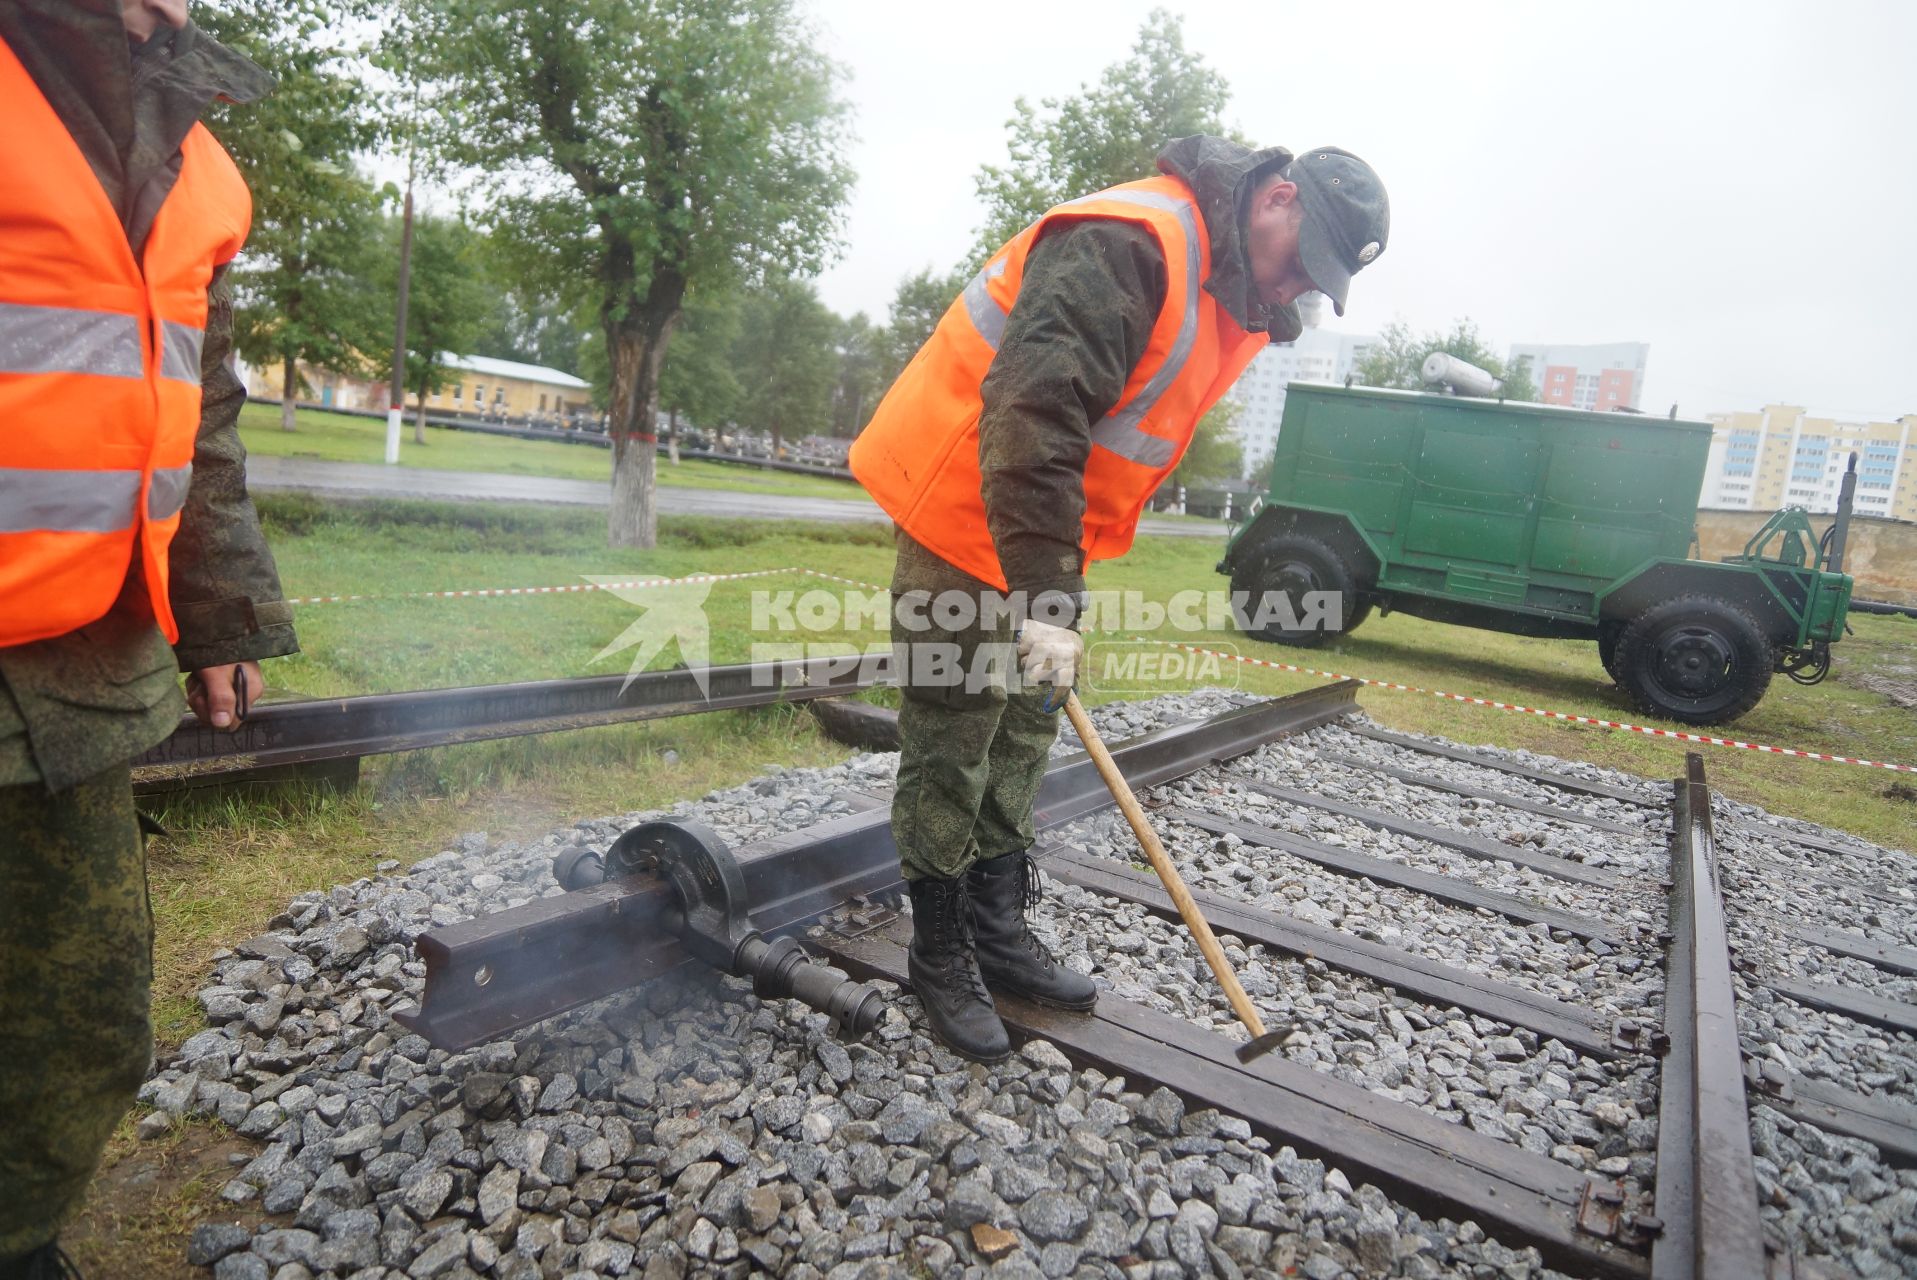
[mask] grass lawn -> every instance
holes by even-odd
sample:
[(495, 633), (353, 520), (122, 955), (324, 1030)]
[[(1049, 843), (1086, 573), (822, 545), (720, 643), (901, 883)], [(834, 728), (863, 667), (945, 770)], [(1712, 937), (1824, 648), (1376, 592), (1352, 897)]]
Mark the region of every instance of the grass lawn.
[[(426, 445), (415, 445), (410, 419), (402, 434), (399, 466), (607, 481), (610, 474), (610, 450), (594, 445), (523, 439), (428, 426)], [(241, 410), (240, 427), (250, 454), (341, 462), (381, 462), (384, 457), (385, 425), (381, 420), (306, 408), (296, 410), (297, 431), (289, 434), (280, 428), (278, 405), (249, 404)], [(696, 459), (669, 464), (662, 449), (657, 473), (660, 486), (761, 492), (772, 495), (859, 498), (863, 493), (854, 482), (827, 475), (811, 475)]]
[[(844, 758), (799, 711), (772, 708), (448, 748), (367, 760), (362, 787), (349, 796), (279, 792), (269, 800), (190, 801), (162, 818), (176, 836), (154, 842), (154, 894), (160, 917), (160, 1027), (169, 1040), (198, 1024), (189, 996), (209, 948), (252, 934), (294, 893), (365, 875), (380, 858), (417, 859), (463, 831), (531, 832), (589, 815), (633, 810), (744, 779), (768, 764), (821, 763)], [(879, 585), (890, 579), (891, 539), (882, 525), (664, 518), (655, 550), (606, 550), (599, 512), (525, 505), (325, 500), (279, 493), (258, 500), (289, 597), (574, 584), (588, 574), (636, 578), (808, 567)], [(640, 604), (602, 591), (569, 595), (441, 600), (383, 599), (299, 607), (300, 654), (266, 664), (267, 698), (316, 697), (622, 672), (627, 653), (598, 657), (640, 613)], [(1679, 774), (1687, 748), (1703, 751), (1714, 783), (1729, 795), (1905, 848), (1916, 848), (1909, 776), (1646, 737), (1382, 689), (1365, 689), (1360, 700), (1371, 717), (1393, 727), (1595, 761), (1658, 779)], [(1610, 719), (1638, 720), (1603, 673), (1592, 644), (1501, 636), (1399, 616), (1372, 619), (1335, 647), (1290, 651), (1225, 630), (1162, 635), (1252, 656)], [(1917, 621), (1857, 615), (1830, 681), (1808, 689), (1781, 678), (1734, 732), (1746, 740), (1908, 763), (1917, 762), (1917, 718), (1892, 700), (1913, 685)], [(1142, 537), (1128, 557), (1094, 567), (1094, 591), (1134, 591), (1161, 603), (1182, 590), (1221, 588), (1211, 539)], [(754, 660), (754, 604), (838, 603), (840, 586), (795, 575), (714, 584), (706, 601), (712, 663)], [(1191, 672), (1166, 680), (1100, 680), (1101, 645), (1126, 648), (1131, 628), (1095, 634), (1085, 698), (1138, 697), (1191, 686)], [(1322, 683), (1315, 678), (1226, 662), (1197, 679), (1275, 695)], [(880, 631), (834, 628), (770, 640), (800, 640), (845, 649), (884, 644)]]
[[(175, 1044), (202, 1024), (193, 996), (214, 949), (258, 933), (294, 894), (370, 875), (380, 860), (416, 861), (473, 829), (512, 839), (595, 815), (644, 809), (740, 782), (772, 765), (829, 765), (850, 753), (820, 735), (802, 709), (773, 707), (430, 750), (366, 760), (360, 787), (349, 795), (298, 789), (178, 800), (158, 816), (172, 834), (151, 841), (151, 891), (157, 926), (154, 1020), (162, 1045)], [(271, 493), (257, 499), (290, 597), (578, 583), (582, 575), (663, 576), (804, 566), (882, 585), (890, 576), (891, 542), (883, 525), (662, 518), (656, 550), (605, 550), (603, 514), (567, 508), (404, 501), (347, 502)], [(369, 601), (299, 607), (300, 655), (267, 663), (268, 698), (313, 697), (623, 671), (626, 655), (597, 656), (639, 612), (636, 603), (598, 592), (524, 598)], [(1227, 632), (1178, 633), (1178, 639), (1259, 657), (1613, 719), (1635, 719), (1602, 671), (1592, 644), (1507, 637), (1400, 617), (1374, 618), (1333, 649), (1290, 651)], [(130, 1120), (117, 1136), (69, 1243), (90, 1274), (193, 1275), (179, 1260), (192, 1223), (218, 1211), (230, 1153), (249, 1146), (214, 1125), (195, 1123), (153, 1144), (134, 1141)], [(1917, 620), (1856, 615), (1829, 682), (1809, 689), (1782, 679), (1734, 731), (1750, 740), (1917, 764), (1917, 715), (1895, 703), (1917, 684)], [(1907, 849), (1917, 848), (1909, 776), (1702, 746), (1713, 783), (1730, 795)], [(1683, 744), (1464, 705), (1417, 694), (1367, 688), (1360, 699), (1369, 715), (1392, 727), (1594, 761), (1659, 779), (1682, 772)], [(1094, 568), (1093, 590), (1132, 590), (1161, 603), (1184, 589), (1221, 589), (1212, 539), (1142, 536), (1129, 557)], [(715, 584), (707, 601), (713, 663), (749, 660), (753, 598), (841, 588), (798, 576)], [(1322, 683), (1310, 677), (1227, 663), (1202, 679), (1275, 695)], [(604, 464), (596, 449), (435, 433), (433, 447), (553, 454)], [(1087, 637), (1095, 650), (1087, 701), (1167, 692), (1167, 682), (1097, 682), (1099, 644), (1124, 644), (1129, 628)], [(249, 445), (345, 441), (330, 425), (283, 438), (271, 420), (248, 429)], [(819, 642), (858, 647), (882, 639), (872, 630), (818, 634)], [(803, 482), (809, 479), (728, 467), (724, 475)], [(497, 467), (466, 455), (444, 465)]]

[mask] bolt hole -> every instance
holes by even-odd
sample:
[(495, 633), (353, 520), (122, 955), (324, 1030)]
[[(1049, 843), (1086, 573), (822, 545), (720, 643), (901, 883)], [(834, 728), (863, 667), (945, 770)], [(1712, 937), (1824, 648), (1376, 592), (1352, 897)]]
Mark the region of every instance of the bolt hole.
[(493, 972), (489, 965), (482, 965), (474, 972), (473, 979), (476, 986), (483, 987), (489, 984), (493, 977)]

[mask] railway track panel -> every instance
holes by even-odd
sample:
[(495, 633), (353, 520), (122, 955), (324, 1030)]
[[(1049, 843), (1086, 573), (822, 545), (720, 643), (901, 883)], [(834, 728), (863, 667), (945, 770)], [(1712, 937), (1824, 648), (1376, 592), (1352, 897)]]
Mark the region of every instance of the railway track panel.
[[(1364, 1177), (1404, 1205), (1476, 1222), (1507, 1247), (1531, 1247), (1569, 1275), (1754, 1277), (1818, 1273), (1787, 1247), (1766, 1258), (1750, 1107), (1876, 1144), (1893, 1164), (1917, 1152), (1907, 1111), (1878, 1098), (1753, 1064), (1748, 1097), (1711, 807), (1700, 766), (1676, 788), (1669, 813), (1609, 792), (1626, 790), (1587, 778), (1570, 795), (1626, 804), (1643, 822), (1634, 832), (1612, 812), (1595, 822), (1565, 802), (1516, 797), (1512, 811), (1581, 825), (1591, 837), (1659, 837), (1671, 829), (1668, 957), (1654, 949), (1628, 905), (1661, 889), (1645, 860), (1567, 888), (1613, 898), (1613, 909), (1561, 910), (1463, 879), (1463, 869), (1489, 859), (1456, 848), (1458, 832), (1363, 805), (1268, 784), (1249, 789), (1392, 834), (1403, 845), (1466, 853), (1458, 875), (1436, 873), (1218, 812), (1235, 806), (1244, 757), (1292, 731), (1325, 725), (1350, 691), (1258, 704), (1128, 741), (1119, 746), (1123, 767), (1165, 831), (1191, 840), (1229, 837), (1300, 862), (1325, 878), (1369, 881), (1500, 927), (1525, 926), (1554, 947), (1646, 956), (1651, 968), (1605, 969), (1606, 978), (1667, 970), (1663, 1031), (1400, 946), (1292, 917), (1283, 905), (1244, 900), (1228, 881), (1194, 881), (1199, 901), (1223, 938), (1239, 954), (1300, 963), (1280, 987), (1307, 981), (1345, 1024), (1247, 1067), (1234, 1058), (1208, 990), (1195, 1001), (1150, 998), (1135, 985), (1107, 991), (1093, 1015), (1062, 1014), (1006, 999), (1000, 1005), (1018, 1038), (1045, 1038), (1080, 1065), (1165, 1086), (1195, 1105), (1238, 1115), (1270, 1139)], [(499, 1011), (514, 1009), (512, 1026), (629, 983), (607, 956), (621, 947), (647, 946), (646, 966), (661, 972), (684, 959), (645, 922), (662, 918), (662, 891), (635, 876), (632, 881), (529, 905), (519, 918), (457, 926), (420, 950), (457, 997), (412, 1019), (419, 1029), (473, 1044), (509, 1029)], [(871, 898), (896, 891), (893, 851), (882, 800), (855, 795), (853, 815), (758, 842), (739, 851), (755, 899), (754, 923), (771, 934), (832, 920), (819, 945), (854, 975), (904, 983), (909, 924)], [(1060, 762), (1048, 775), (1038, 806), (1040, 854), (1053, 880), (1093, 898), (1064, 909), (1048, 902), (1042, 928), (1094, 931), (1082, 909), (1155, 925), (1144, 945), (1157, 954), (1190, 950), (1153, 879), (1077, 843), (1088, 832), (1108, 832), (1107, 797), (1082, 758)], [(1488, 1107), (1459, 1104), (1485, 1092), (1467, 1079), (1451, 1097), (1354, 1082), (1342, 1059), (1323, 1055), (1368, 1050), (1340, 994), (1372, 989), (1434, 1040), (1447, 1022), (1477, 1024), (1471, 1045), (1510, 1031), (1531, 1037), (1514, 1048), (1551, 1065), (1542, 1078), (1493, 1062)], [(1651, 1139), (1606, 1137), (1612, 1156), (1545, 1136), (1512, 1103), (1533, 1079), (1558, 1078), (1573, 1107), (1602, 1086), (1614, 1097), (1654, 1096), (1655, 1204), (1644, 1189), (1652, 1183)], [(1407, 759), (1425, 751), (1430, 763), (1391, 767), (1448, 803), (1498, 804), (1495, 788), (1457, 779), (1440, 761), (1496, 769), (1463, 750), (1395, 738), (1380, 740)], [(1824, 940), (1854, 960), (1896, 969), (1898, 948), (1847, 933)], [(593, 929), (612, 940), (607, 953), (576, 944), (576, 954), (535, 943)], [(520, 983), (555, 993), (514, 1005), (507, 995)], [(1529, 786), (1556, 786), (1551, 770), (1523, 768)], [(1321, 749), (1346, 729), (1330, 727), (1300, 749)], [(528, 974), (528, 962), (571, 955), (567, 964)], [(1336, 973), (1338, 985), (1297, 974)]]

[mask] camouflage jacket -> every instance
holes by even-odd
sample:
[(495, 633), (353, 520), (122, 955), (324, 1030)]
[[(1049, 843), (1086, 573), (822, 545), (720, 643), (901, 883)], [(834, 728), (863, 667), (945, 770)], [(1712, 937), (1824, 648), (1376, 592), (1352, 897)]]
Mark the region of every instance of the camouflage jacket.
[[(1032, 596), (1051, 591), (1075, 596), (1084, 590), (1081, 544), (1091, 426), (1112, 410), (1146, 347), (1167, 290), (1166, 266), (1154, 235), (1136, 223), (1083, 219), (1046, 232), (1032, 249), (999, 349), (981, 387), (980, 458), (987, 522), (1011, 590)], [(1302, 328), (1295, 306), (1273, 311), (1256, 300), (1241, 233), (1243, 210), (1257, 176), (1291, 157), (1280, 148), (1255, 151), (1225, 139), (1195, 136), (1173, 142), (1157, 157), (1160, 169), (1184, 182), (1198, 196), (1210, 241), (1211, 271), (1203, 286), (1250, 332), (1268, 331), (1275, 342), (1296, 339)]]
[[(141, 575), (132, 565), (119, 599), (104, 618), (66, 635), (0, 650), (0, 786), (40, 782), (57, 791), (135, 756), (166, 736), (184, 711), (177, 671), (297, 652), (290, 611), (245, 486), (243, 450), (236, 427), (244, 389), (227, 363), (232, 341), (232, 301), (221, 272), (211, 286), (202, 367), (204, 398), (188, 499), (170, 553), (170, 593), (181, 636), (171, 650), (153, 621)], [(179, 142), (215, 97), (252, 102), (272, 86), (263, 70), (189, 27), (177, 33), (164, 30), (130, 57), (118, 0), (0, 0), (0, 37), (22, 61), (73, 136), (121, 217), (137, 256), (180, 168)]]

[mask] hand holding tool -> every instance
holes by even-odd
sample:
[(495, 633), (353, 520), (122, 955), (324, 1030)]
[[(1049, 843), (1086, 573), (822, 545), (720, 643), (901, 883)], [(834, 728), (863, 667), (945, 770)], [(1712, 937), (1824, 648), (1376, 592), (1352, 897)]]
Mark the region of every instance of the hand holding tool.
[(1276, 1048), (1289, 1032), (1282, 1030), (1268, 1032), (1210, 928), (1074, 692), (1066, 694), (1065, 709), (1069, 719), (1173, 901), (1240, 1020), (1253, 1038), (1235, 1050), (1240, 1062), (1248, 1062)]

